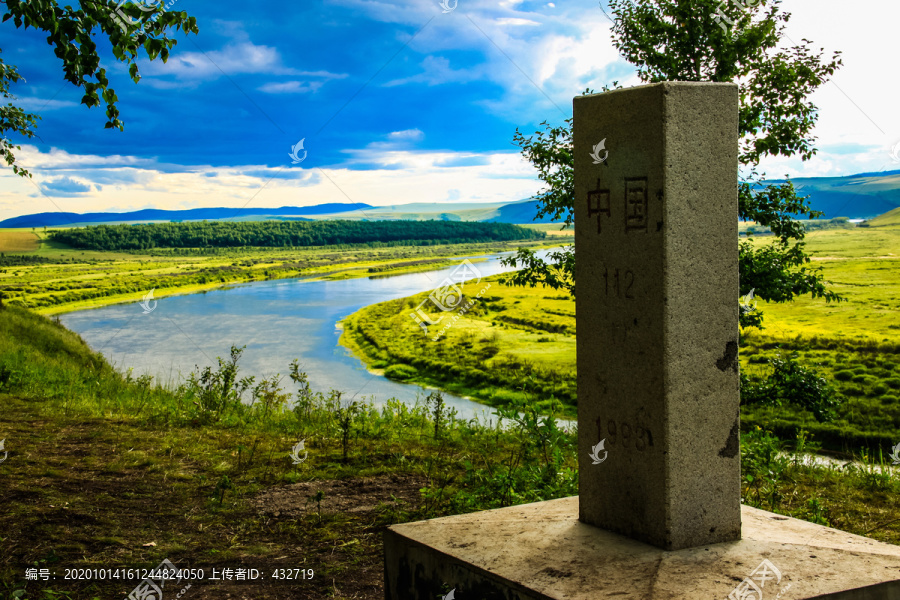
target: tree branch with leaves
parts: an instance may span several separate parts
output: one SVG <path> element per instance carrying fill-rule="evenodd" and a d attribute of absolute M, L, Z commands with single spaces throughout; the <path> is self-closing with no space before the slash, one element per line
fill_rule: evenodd
<path fill-rule="evenodd" d="M 118 4 L 109 0 L 84 0 L 79 7 L 61 6 L 54 0 L 6 0 L 2 22 L 11 21 L 18 28 L 34 28 L 47 33 L 47 43 L 54 47 L 54 53 L 61 61 L 65 80 L 84 90 L 81 103 L 90 108 L 106 103 L 106 128 L 125 129 L 116 105 L 118 98 L 108 79 L 106 68 L 101 65 L 101 58 L 95 38 L 100 34 L 109 40 L 116 61 L 127 63 L 129 78 L 136 83 L 141 79 L 136 59 L 142 54 L 152 61 L 159 57 L 165 63 L 171 50 L 178 42 L 168 36 L 169 32 L 199 33 L 195 18 L 184 12 L 165 11 L 161 4 L 150 10 L 135 4 Z M 16 67 L 0 60 L 0 89 L 5 105 L 0 107 L 0 155 L 17 175 L 31 177 L 30 173 L 18 164 L 13 151 L 22 149 L 7 138 L 10 133 L 27 138 L 33 138 L 39 115 L 27 112 L 15 105 L 11 85 L 23 80 Z"/>

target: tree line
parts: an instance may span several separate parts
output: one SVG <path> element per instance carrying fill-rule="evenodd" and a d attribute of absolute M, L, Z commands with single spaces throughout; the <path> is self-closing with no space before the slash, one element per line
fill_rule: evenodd
<path fill-rule="evenodd" d="M 411 245 L 430 245 L 544 239 L 546 233 L 507 223 L 428 221 L 362 221 L 331 220 L 290 222 L 278 221 L 230 222 L 213 221 L 127 225 L 101 225 L 53 231 L 50 235 L 51 240 L 76 248 L 107 251 L 165 248 L 284 247 L 298 247 L 349 244 L 395 243 L 402 242 Z"/>

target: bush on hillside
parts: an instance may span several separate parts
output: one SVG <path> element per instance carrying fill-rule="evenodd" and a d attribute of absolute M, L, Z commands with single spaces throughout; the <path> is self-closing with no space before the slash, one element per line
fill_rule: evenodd
<path fill-rule="evenodd" d="M 780 354 L 769 360 L 773 372 L 765 379 L 752 378 L 741 374 L 741 405 L 757 404 L 771 406 L 780 406 L 785 403 L 793 404 L 811 412 L 818 422 L 831 421 L 836 415 L 836 411 L 843 401 L 829 382 L 816 371 L 797 362 L 797 353 L 783 359 Z"/>
<path fill-rule="evenodd" d="M 418 373 L 417 369 L 412 366 L 404 364 L 395 364 L 386 368 L 384 374 L 386 378 L 404 381 L 415 377 Z"/>

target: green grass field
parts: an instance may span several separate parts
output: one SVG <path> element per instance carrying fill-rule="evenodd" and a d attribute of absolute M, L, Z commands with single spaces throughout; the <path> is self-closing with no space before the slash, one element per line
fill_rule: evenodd
<path fill-rule="evenodd" d="M 818 424 L 809 413 L 790 409 L 744 409 L 744 426 L 767 425 L 790 439 L 801 426 L 835 450 L 854 449 L 866 445 L 882 447 L 900 441 L 900 264 L 900 215 L 889 214 L 865 227 L 825 229 L 808 233 L 807 242 L 814 266 L 821 266 L 832 287 L 847 299 L 836 304 L 804 297 L 783 305 L 760 301 L 758 307 L 765 315 L 764 329 L 743 331 L 741 365 L 745 373 L 766 376 L 768 367 L 765 358 L 797 352 L 801 363 L 819 368 L 846 400 L 835 422 Z M 488 281 L 490 290 L 437 341 L 430 340 L 409 314 L 428 294 L 367 307 L 347 319 L 342 342 L 366 360 L 370 367 L 394 378 L 431 384 L 498 406 L 524 398 L 547 411 L 554 409 L 570 417 L 575 411 L 575 303 L 564 294 L 543 288 L 513 288 L 502 285 L 502 276 L 465 288 L 466 296 L 474 296 Z M 771 237 L 756 237 L 756 243 L 770 243 Z"/>
<path fill-rule="evenodd" d="M 563 237 L 540 241 L 476 243 L 427 246 L 363 247 L 248 248 L 193 250 L 158 250 L 130 253 L 75 250 L 49 240 L 46 231 L 0 230 L 0 244 L 10 248 L 33 248 L 6 252 L 0 259 L 0 293 L 7 302 L 49 314 L 96 307 L 114 303 L 136 301 L 153 288 L 155 297 L 196 292 L 222 286 L 260 280 L 298 277 L 349 278 L 427 270 L 449 266 L 451 256 L 486 254 L 514 250 L 521 246 L 535 248 L 552 247 L 572 238 Z"/>
<path fill-rule="evenodd" d="M 517 401 L 525 401 L 547 412 L 557 411 L 564 416 L 574 417 L 575 389 L 574 301 L 566 295 L 536 288 L 512 288 L 502 285 L 503 276 L 495 276 L 476 283 L 470 282 L 462 287 L 466 298 L 475 298 L 482 290 L 486 290 L 467 313 L 454 322 L 436 342 L 432 340 L 455 318 L 447 313 L 438 324 L 429 326 L 428 336 L 410 315 L 428 297 L 427 293 L 370 306 L 345 319 L 341 342 L 365 358 L 370 367 L 394 379 L 436 385 L 455 393 L 472 396 L 491 405 L 504 406 Z M 425 304 L 431 318 L 438 318 L 439 311 Z"/>

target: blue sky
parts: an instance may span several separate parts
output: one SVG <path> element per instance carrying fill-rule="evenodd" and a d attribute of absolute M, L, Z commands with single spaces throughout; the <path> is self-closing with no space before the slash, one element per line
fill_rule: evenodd
<path fill-rule="evenodd" d="M 618 57 L 610 41 L 609 22 L 596 1 L 545 2 L 460 0 L 455 9 L 445 14 L 438 0 L 343 0 L 253 4 L 228 0 L 211 3 L 177 0 L 168 10 L 185 10 L 199 19 L 200 36 L 181 36 L 167 63 L 141 61 L 142 81 L 134 85 L 119 62 L 106 60 L 126 131 L 104 130 L 104 110 L 80 107 L 80 92 L 62 79 L 60 65 L 40 32 L 16 30 L 10 22 L 0 24 L 2 59 L 17 66 L 27 81 L 13 88 L 21 105 L 42 115 L 37 138 L 23 145 L 20 163 L 34 172 L 34 183 L 22 181 L 5 168 L 0 174 L 0 219 L 20 214 L 60 210 L 76 212 L 210 206 L 303 206 L 327 202 L 362 202 L 379 205 L 419 202 L 492 202 L 521 200 L 539 191 L 542 185 L 511 143 L 516 127 L 532 133 L 543 119 L 558 124 L 571 114 L 571 97 L 587 87 L 598 89 L 616 79 L 627 86 L 637 83 L 633 68 Z M 857 13 L 833 0 L 813 3 L 787 0 L 784 7 L 794 14 L 788 33 L 794 39 L 809 38 L 827 50 L 844 50 L 845 68 L 814 99 L 820 108 L 819 156 L 805 164 L 793 159 L 768 161 L 763 165 L 770 175 L 815 176 L 898 169 L 888 150 L 900 141 L 896 105 L 900 87 L 883 68 L 897 59 L 893 25 L 900 21 L 900 7 L 884 0 L 869 3 Z M 291 164 L 290 150 L 302 138 L 307 156 L 301 164 Z"/>

